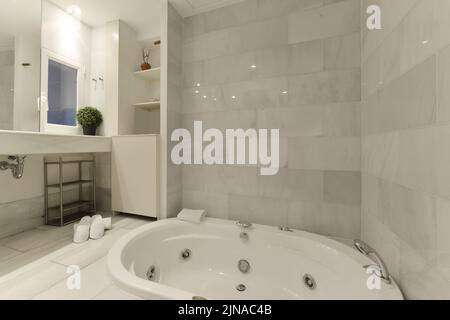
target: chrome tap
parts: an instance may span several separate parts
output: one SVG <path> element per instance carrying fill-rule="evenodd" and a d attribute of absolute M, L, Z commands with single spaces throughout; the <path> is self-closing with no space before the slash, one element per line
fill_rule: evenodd
<path fill-rule="evenodd" d="M 378 266 L 380 270 L 381 276 L 380 276 L 382 280 L 389 284 L 391 283 L 391 279 L 390 274 L 386 265 L 382 259 L 375 250 L 362 240 L 354 240 L 354 245 L 358 251 L 365 255 L 366 256 L 370 257 Z"/>
<path fill-rule="evenodd" d="M 237 224 L 237 226 L 241 228 L 240 238 L 246 241 L 250 240 L 249 239 L 249 234 L 248 236 L 247 230 L 248 230 L 253 226 L 252 223 L 245 221 L 239 221 L 235 224 Z"/>
<path fill-rule="evenodd" d="M 4 171 L 10 169 L 12 172 L 14 178 L 17 179 L 21 179 L 23 176 L 25 164 L 24 165 L 26 156 L 9 156 L 8 159 L 10 161 L 14 161 L 15 163 L 8 162 L 8 161 L 4 161 L 0 162 L 0 170 Z"/>

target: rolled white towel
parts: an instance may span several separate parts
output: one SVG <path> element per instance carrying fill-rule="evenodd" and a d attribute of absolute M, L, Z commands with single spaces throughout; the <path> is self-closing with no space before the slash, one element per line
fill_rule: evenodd
<path fill-rule="evenodd" d="M 73 242 L 77 244 L 83 243 L 89 240 L 90 235 L 91 217 L 86 216 L 82 218 L 79 224 L 75 224 L 74 227 L 74 235 Z"/>
<path fill-rule="evenodd" d="M 201 223 L 206 216 L 206 211 L 204 210 L 198 210 L 184 209 L 179 213 L 178 218 L 179 220 L 188 222 L 197 223 L 197 224 Z"/>
<path fill-rule="evenodd" d="M 105 226 L 103 222 L 103 219 L 101 215 L 97 215 L 93 217 L 92 216 L 92 220 L 90 228 L 90 238 L 94 240 L 96 240 L 100 239 L 104 236 L 105 232 Z"/>

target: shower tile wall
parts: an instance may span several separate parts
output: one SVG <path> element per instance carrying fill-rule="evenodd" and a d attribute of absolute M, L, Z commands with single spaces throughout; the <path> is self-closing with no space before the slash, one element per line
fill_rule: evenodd
<path fill-rule="evenodd" d="M 0 130 L 13 130 L 13 119 L 14 97 L 14 61 L 15 59 L 13 50 L 6 51 L 0 51 Z"/>
<path fill-rule="evenodd" d="M 360 125 L 361 79 L 360 56 L 360 0 L 335 1 L 325 0 L 249 0 L 234 5 L 185 19 L 183 44 L 183 127 L 192 128 L 194 120 L 202 120 L 206 128 L 281 128 L 281 170 L 277 176 L 260 176 L 258 168 L 249 166 L 183 166 L 183 207 L 205 208 L 212 217 L 249 220 L 255 223 L 282 225 L 338 237 L 354 238 L 360 236 L 361 198 L 361 150 Z"/>
<path fill-rule="evenodd" d="M 182 68 L 182 48 L 183 18 L 177 12 L 169 2 L 168 9 L 168 75 L 169 73 L 167 88 L 168 92 L 167 111 L 167 136 L 170 138 L 173 131 L 182 127 L 182 93 L 183 89 Z M 171 152 L 173 144 L 169 144 L 167 159 L 167 165 L 168 169 L 167 174 L 167 217 L 176 217 L 182 208 L 182 168 L 171 163 Z"/>
<path fill-rule="evenodd" d="M 383 31 L 368 31 L 363 27 L 363 134 L 362 165 L 363 179 L 362 232 L 364 239 L 377 249 L 386 260 L 393 274 L 399 282 L 408 299 L 450 299 L 450 98 L 450 1 L 446 0 L 363 0 L 362 15 L 368 5 L 377 4 L 382 7 Z"/>

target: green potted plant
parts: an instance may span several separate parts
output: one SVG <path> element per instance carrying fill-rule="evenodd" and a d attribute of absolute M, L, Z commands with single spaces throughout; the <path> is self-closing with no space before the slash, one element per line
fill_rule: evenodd
<path fill-rule="evenodd" d="M 88 106 L 79 110 L 76 115 L 77 121 L 83 128 L 84 135 L 89 135 L 96 136 L 96 129 L 101 125 L 103 121 L 103 117 L 100 111 L 93 107 Z"/>

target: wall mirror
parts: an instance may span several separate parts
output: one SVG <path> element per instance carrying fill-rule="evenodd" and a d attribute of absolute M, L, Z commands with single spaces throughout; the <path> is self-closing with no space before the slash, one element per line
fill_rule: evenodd
<path fill-rule="evenodd" d="M 149 73 L 142 74 L 142 67 L 157 70 L 160 65 L 160 50 L 159 45 L 161 26 L 161 2 L 157 0 L 42 0 L 42 42 L 40 90 L 41 94 L 40 131 L 46 133 L 79 135 L 83 133 L 75 118 L 77 111 L 81 108 L 92 106 L 102 111 L 104 122 L 96 134 L 107 136 L 131 134 L 159 133 L 159 112 L 160 86 L 158 77 Z"/>
<path fill-rule="evenodd" d="M 39 132 L 39 120 L 40 112 L 39 107 L 40 87 L 41 25 L 41 0 L 3 0 L 0 12 L 0 130 L 28 131 Z"/>

